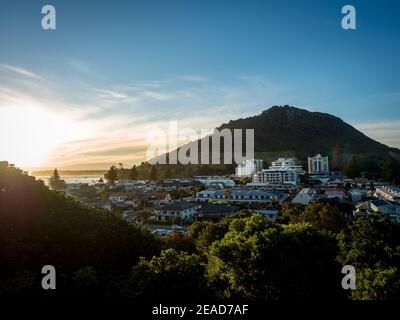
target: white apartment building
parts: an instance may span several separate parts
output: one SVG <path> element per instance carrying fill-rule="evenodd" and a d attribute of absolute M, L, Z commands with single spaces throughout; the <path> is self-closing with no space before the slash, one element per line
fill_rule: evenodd
<path fill-rule="evenodd" d="M 296 165 L 296 159 L 294 158 L 278 158 L 277 160 L 273 161 L 269 167 L 269 169 L 287 168 L 297 170 L 298 172 L 298 174 L 303 174 L 305 173 L 302 166 L 300 165 Z"/>
<path fill-rule="evenodd" d="M 379 186 L 381 187 L 377 187 L 375 191 L 375 195 L 382 198 L 390 201 L 394 201 L 400 203 L 400 189 L 399 187 L 391 186 Z"/>
<path fill-rule="evenodd" d="M 196 201 L 198 202 L 213 201 L 232 202 L 232 203 L 239 202 L 255 203 L 270 204 L 274 201 L 281 201 L 286 197 L 282 192 L 276 191 L 252 190 L 234 190 L 227 192 L 223 190 L 205 190 L 196 193 Z"/>
<path fill-rule="evenodd" d="M 253 177 L 253 182 L 260 183 L 264 183 L 277 189 L 282 189 L 286 188 L 290 189 L 298 185 L 299 181 L 298 171 L 295 169 L 280 167 L 282 168 L 269 169 L 265 169 L 261 171 L 254 174 Z"/>
<path fill-rule="evenodd" d="M 257 159 L 250 159 L 252 160 L 247 160 L 241 164 L 238 165 L 236 169 L 236 176 L 241 177 L 251 177 L 253 173 L 260 171 L 263 169 L 263 160 Z"/>
<path fill-rule="evenodd" d="M 308 157 L 308 173 L 311 175 L 325 175 L 329 174 L 329 167 L 328 156 L 324 157 L 319 154 L 313 157 Z"/>
<path fill-rule="evenodd" d="M 216 177 L 209 176 L 205 176 L 207 177 L 195 177 L 194 181 L 198 181 L 200 182 L 207 187 L 216 187 L 220 186 L 225 187 L 233 187 L 235 184 L 235 182 L 231 179 L 228 178 L 215 176 Z"/>
<path fill-rule="evenodd" d="M 182 220 L 191 219 L 201 206 L 197 203 L 191 202 L 178 202 L 161 206 L 155 209 L 156 220 L 161 221 L 167 221 Z"/>

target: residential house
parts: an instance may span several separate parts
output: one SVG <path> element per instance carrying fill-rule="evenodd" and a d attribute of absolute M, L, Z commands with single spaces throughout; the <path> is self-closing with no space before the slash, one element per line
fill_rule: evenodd
<path fill-rule="evenodd" d="M 231 205 L 227 205 L 219 203 L 216 203 L 202 202 L 200 206 L 196 215 L 196 220 L 202 221 L 205 220 L 210 220 L 217 221 L 226 216 L 227 215 L 237 212 L 239 210 L 237 206 Z"/>
<path fill-rule="evenodd" d="M 352 189 L 346 192 L 353 203 L 357 203 L 367 198 L 369 194 L 369 190 L 365 189 Z"/>
<path fill-rule="evenodd" d="M 400 203 L 400 187 L 390 186 L 381 186 L 376 188 L 375 193 L 377 196 L 390 201 L 394 201 Z"/>
<path fill-rule="evenodd" d="M 277 219 L 278 215 L 278 210 L 255 210 L 256 213 L 260 214 L 267 220 L 275 223 Z"/>
<path fill-rule="evenodd" d="M 381 199 L 377 199 L 379 200 L 371 200 L 363 202 L 357 205 L 356 204 L 356 208 L 354 212 L 355 215 L 365 214 L 378 213 L 384 214 L 397 219 L 400 220 L 400 205 L 396 203 Z"/>
<path fill-rule="evenodd" d="M 109 195 L 109 199 L 112 204 L 114 204 L 124 202 L 128 200 L 129 196 L 129 194 L 125 192 L 111 192 Z"/>
<path fill-rule="evenodd" d="M 306 205 L 313 201 L 316 198 L 317 194 L 317 190 L 312 188 L 303 188 L 299 193 L 298 192 L 294 198 L 293 197 L 292 203 Z"/>
<path fill-rule="evenodd" d="M 184 220 L 192 220 L 198 209 L 201 207 L 199 203 L 193 202 L 178 202 L 162 205 L 156 208 L 154 213 L 155 213 L 156 220 L 161 221 L 171 221 L 171 222 L 175 221 Z"/>
<path fill-rule="evenodd" d="M 334 188 L 336 189 L 326 189 L 325 193 L 325 197 L 329 199 L 332 198 L 336 198 L 342 201 L 346 200 L 347 197 L 346 192 L 344 189 L 338 189 Z"/>

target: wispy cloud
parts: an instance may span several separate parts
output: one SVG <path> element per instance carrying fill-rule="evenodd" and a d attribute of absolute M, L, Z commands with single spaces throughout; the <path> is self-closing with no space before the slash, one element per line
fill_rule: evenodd
<path fill-rule="evenodd" d="M 129 89 L 133 89 L 141 87 L 157 88 L 161 88 L 161 87 L 169 84 L 172 82 L 169 80 L 133 80 L 131 81 L 132 85 L 128 86 L 124 86 Z"/>
<path fill-rule="evenodd" d="M 70 67 L 79 72 L 85 74 L 90 74 L 92 73 L 87 63 L 77 59 L 73 58 L 69 58 L 68 60 L 67 58 L 67 63 Z"/>
<path fill-rule="evenodd" d="M 126 99 L 130 98 L 129 96 L 123 93 L 111 90 L 105 89 L 93 89 L 94 92 L 97 92 L 100 98 L 109 99 Z"/>
<path fill-rule="evenodd" d="M 39 79 L 43 79 L 43 78 L 36 74 L 26 69 L 19 67 L 3 64 L 1 64 L 0 67 L 7 70 L 17 74 L 20 75 L 32 78 Z"/>
<path fill-rule="evenodd" d="M 177 120 L 180 130 L 186 129 L 197 130 L 200 134 L 200 129 L 211 129 L 229 120 L 256 113 L 266 106 L 281 93 L 281 89 L 277 90 L 265 81 L 254 82 L 249 81 L 228 85 L 220 83 L 200 75 L 171 76 L 164 79 L 144 80 L 131 80 L 124 83 L 112 83 L 98 78 L 83 82 L 72 81 L 52 75 L 52 81 L 23 83 L 7 82 L 8 87 L 0 87 L 0 101 L 23 105 L 27 101 L 32 101 L 32 104 L 42 106 L 49 112 L 54 112 L 72 120 L 80 135 L 75 136 L 49 152 L 43 165 L 52 165 L 63 166 L 96 163 L 102 164 L 115 162 L 136 163 L 145 160 L 145 153 L 147 146 L 147 133 L 154 127 L 168 127 L 168 121 Z M 71 65 L 85 73 L 87 65 L 73 61 Z"/>
<path fill-rule="evenodd" d="M 0 105 L 23 105 L 29 103 L 42 106 L 49 112 L 57 113 L 71 120 L 79 133 L 49 152 L 45 165 L 64 166 L 84 164 L 100 164 L 122 162 L 131 164 L 144 161 L 147 144 L 146 136 L 153 126 L 168 126 L 168 121 L 177 120 L 179 129 L 191 129 L 197 131 L 201 129 L 212 129 L 230 120 L 257 114 L 270 105 L 292 103 L 299 97 L 289 95 L 290 89 L 261 75 L 233 75 L 231 81 L 223 82 L 203 76 L 171 76 L 164 79 L 144 80 L 129 80 L 124 83 L 113 83 L 104 79 L 92 78 L 88 81 L 82 82 L 55 76 L 51 77 L 52 81 L 33 81 L 39 76 L 28 70 L 8 65 L 0 65 L 3 70 L 29 78 L 13 81 L 6 76 L 1 77 L 5 85 L 0 86 Z M 400 121 L 376 123 L 359 123 L 354 126 L 374 139 L 395 147 L 400 147 Z M 74 68 L 82 72 L 91 71 L 77 60 L 72 63 Z"/>
<path fill-rule="evenodd" d="M 202 75 L 192 74 L 188 74 L 186 75 L 179 75 L 175 76 L 176 79 L 184 81 L 197 82 L 204 82 L 208 80 L 208 78 Z"/>
<path fill-rule="evenodd" d="M 174 98 L 174 95 L 170 94 L 157 92 L 151 91 L 147 91 L 143 93 L 144 96 L 149 98 L 157 100 L 162 101 L 170 100 Z"/>
<path fill-rule="evenodd" d="M 391 147 L 400 148 L 400 121 L 385 121 L 387 122 L 364 123 L 358 123 L 352 125 L 356 128 L 368 136 Z"/>

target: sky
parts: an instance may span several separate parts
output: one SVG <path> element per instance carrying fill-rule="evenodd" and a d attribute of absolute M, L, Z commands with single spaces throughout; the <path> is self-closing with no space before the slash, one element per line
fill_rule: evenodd
<path fill-rule="evenodd" d="M 229 120 L 255 115 L 271 106 L 287 104 L 313 111 L 325 112 L 336 115 L 371 137 L 391 146 L 400 148 L 400 18 L 400 2 L 395 0 L 345 1 L 310 1 L 289 0 L 269 1 L 148 0 L 142 1 L 0 0 L 0 158 L 22 167 L 48 167 L 102 169 L 113 163 L 137 164 L 144 160 L 149 143 L 147 133 L 160 127 L 165 131 L 170 121 L 177 121 L 179 129 L 211 129 Z M 356 10 L 356 30 L 344 30 L 341 26 L 342 6 L 352 4 Z M 42 30 L 42 6 L 52 4 L 56 10 L 56 30 Z"/>

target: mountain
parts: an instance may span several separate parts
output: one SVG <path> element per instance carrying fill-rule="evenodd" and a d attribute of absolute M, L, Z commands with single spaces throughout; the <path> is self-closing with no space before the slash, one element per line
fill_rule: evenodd
<path fill-rule="evenodd" d="M 379 171 L 386 156 L 389 154 L 400 159 L 400 149 L 391 148 L 370 138 L 336 116 L 319 112 L 313 112 L 286 105 L 284 106 L 274 106 L 265 110 L 261 114 L 243 119 L 232 120 L 218 127 L 217 130 L 228 129 L 254 129 L 254 150 L 255 158 L 262 159 L 267 163 L 279 157 L 296 157 L 300 164 L 307 166 L 307 157 L 317 154 L 329 156 L 331 169 L 342 169 L 352 155 L 357 155 L 363 162 L 363 170 L 368 171 Z M 188 176 L 193 175 L 233 173 L 235 164 L 227 165 L 205 165 L 171 165 L 169 171 L 173 172 L 172 176 Z M 140 177 L 147 178 L 150 169 L 149 163 L 144 163 L 138 169 Z M 187 149 L 197 143 L 199 152 L 201 152 L 201 139 L 182 146 L 178 150 Z M 163 177 L 167 166 L 159 165 L 158 177 Z M 224 147 L 223 139 L 220 145 L 220 157 L 222 160 Z M 247 149 L 242 141 L 242 151 Z M 210 150 L 212 138 L 204 137 L 210 140 L 209 145 Z M 171 156 L 171 152 L 165 156 L 168 160 Z M 162 155 L 154 159 L 163 159 Z"/>
<path fill-rule="evenodd" d="M 289 154 L 298 158 L 305 160 L 307 156 L 319 153 L 324 155 L 328 155 L 332 158 L 336 156 L 346 157 L 352 154 L 367 155 L 374 155 L 379 157 L 383 157 L 390 153 L 400 153 L 400 150 L 393 148 L 387 146 L 370 138 L 339 118 L 329 114 L 318 112 L 313 112 L 289 106 L 274 106 L 262 112 L 260 115 L 242 119 L 235 120 L 221 126 L 217 129 L 255 129 L 255 152 L 262 158 L 268 157 L 268 154 L 275 153 Z"/>

